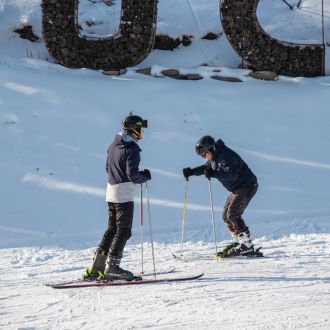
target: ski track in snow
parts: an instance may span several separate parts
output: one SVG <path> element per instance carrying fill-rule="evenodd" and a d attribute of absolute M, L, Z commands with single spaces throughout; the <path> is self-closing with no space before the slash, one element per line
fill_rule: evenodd
<path fill-rule="evenodd" d="M 158 329 L 291 329 L 295 328 L 330 329 L 330 284 L 329 265 L 324 261 L 330 257 L 330 234 L 293 235 L 274 240 L 261 239 L 255 243 L 262 245 L 266 258 L 226 260 L 217 261 L 212 259 L 186 262 L 172 260 L 171 253 L 180 251 L 180 244 L 168 245 L 161 243 L 155 243 L 156 261 L 156 268 L 160 269 L 175 264 L 176 273 L 157 276 L 176 276 L 186 273 L 206 272 L 204 278 L 195 281 L 137 286 L 56 290 L 43 286 L 45 282 L 68 280 L 79 277 L 85 267 L 90 264 L 93 250 L 68 250 L 57 248 L 21 248 L 0 250 L 0 263 L 1 289 L 0 304 L 1 308 L 0 329 L 143 329 L 147 328 Z M 184 256 L 208 256 L 215 250 L 212 244 L 186 242 L 184 246 Z M 136 272 L 140 271 L 140 246 L 129 245 L 123 263 L 125 267 Z M 152 271 L 150 244 L 145 245 L 145 271 Z"/>
<path fill-rule="evenodd" d="M 295 159 L 287 157 L 276 156 L 274 155 L 268 154 L 252 151 L 246 150 L 239 148 L 234 148 L 236 149 L 252 155 L 263 159 L 271 161 L 280 162 L 304 166 L 314 167 L 322 169 L 330 169 L 330 164 L 315 162 L 316 161 L 311 161 Z"/>
<path fill-rule="evenodd" d="M 66 182 L 30 173 L 25 175 L 22 179 L 23 182 L 32 183 L 36 184 L 44 188 L 48 189 L 68 191 L 76 193 L 92 195 L 93 196 L 105 198 L 105 189 L 76 184 L 70 182 Z M 150 198 L 149 200 L 151 205 L 155 205 L 172 208 L 182 209 L 184 203 L 168 200 L 162 199 Z M 262 209 L 251 211 L 256 213 L 283 215 L 290 213 L 290 211 L 286 210 L 271 210 Z M 187 209 L 196 211 L 210 212 L 210 206 L 206 205 L 201 205 L 188 203 Z M 219 206 L 214 206 L 214 211 L 218 212 L 222 212 L 223 208 Z M 138 203 L 140 202 L 140 198 L 136 198 L 134 202 Z"/>

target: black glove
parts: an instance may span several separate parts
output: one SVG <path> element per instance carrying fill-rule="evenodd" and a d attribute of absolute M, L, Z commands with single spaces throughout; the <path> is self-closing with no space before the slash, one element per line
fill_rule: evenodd
<path fill-rule="evenodd" d="M 192 176 L 193 174 L 193 170 L 189 167 L 183 169 L 183 174 L 186 180 L 188 180 L 189 176 Z"/>
<path fill-rule="evenodd" d="M 206 167 L 204 171 L 205 178 L 206 177 L 209 181 L 211 178 L 211 176 L 212 178 L 214 174 L 214 170 L 210 167 Z"/>
<path fill-rule="evenodd" d="M 148 179 L 146 180 L 151 180 L 151 175 L 150 170 L 146 169 L 145 169 L 142 171 L 143 175 Z"/>

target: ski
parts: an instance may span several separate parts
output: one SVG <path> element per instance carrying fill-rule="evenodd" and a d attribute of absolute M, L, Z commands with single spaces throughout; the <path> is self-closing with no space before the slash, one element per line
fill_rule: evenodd
<path fill-rule="evenodd" d="M 59 285 L 66 285 L 78 283 L 90 282 L 94 282 L 95 280 L 96 279 L 81 278 L 79 279 L 61 282 L 47 283 L 45 283 L 46 286 L 50 286 L 51 287 Z M 175 267 L 172 267 L 172 266 L 162 270 L 161 270 L 157 272 L 156 271 L 156 275 L 159 275 L 172 273 L 175 271 Z M 155 274 L 154 272 L 149 272 L 145 273 L 140 273 L 136 276 L 139 277 L 145 277 L 154 276 Z"/>
<path fill-rule="evenodd" d="M 172 257 L 177 260 L 179 260 L 185 262 L 189 262 L 201 260 L 218 260 L 231 259 L 235 258 L 244 259 L 257 258 L 264 257 L 263 253 L 259 250 L 263 247 L 258 247 L 252 254 L 233 256 L 226 256 L 224 253 L 222 256 L 220 251 L 217 256 L 213 255 L 188 255 L 188 256 L 180 254 L 172 254 Z"/>
<path fill-rule="evenodd" d="M 110 281 L 83 281 L 71 283 L 57 284 L 50 285 L 51 288 L 58 289 L 71 289 L 75 288 L 94 287 L 117 286 L 133 285 L 148 284 L 164 283 L 184 281 L 189 281 L 199 279 L 205 274 L 203 273 L 195 275 L 169 278 L 155 279 L 140 279 L 129 281 L 118 280 Z"/>

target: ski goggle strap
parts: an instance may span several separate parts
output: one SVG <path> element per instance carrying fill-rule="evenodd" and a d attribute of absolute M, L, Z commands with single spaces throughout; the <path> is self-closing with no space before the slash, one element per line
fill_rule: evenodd
<path fill-rule="evenodd" d="M 143 127 L 140 127 L 138 128 L 130 131 L 132 132 L 136 135 L 138 139 L 142 139 L 141 138 L 144 132 Z"/>

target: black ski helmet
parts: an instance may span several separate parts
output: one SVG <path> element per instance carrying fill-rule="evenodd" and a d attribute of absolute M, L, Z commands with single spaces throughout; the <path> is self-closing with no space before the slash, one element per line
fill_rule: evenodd
<path fill-rule="evenodd" d="M 122 123 L 124 130 L 134 130 L 138 129 L 142 127 L 147 128 L 147 120 L 143 120 L 140 116 L 134 115 L 129 115 L 123 119 Z"/>
<path fill-rule="evenodd" d="M 139 140 L 141 137 L 141 129 L 143 128 L 147 128 L 148 126 L 148 122 L 147 120 L 143 120 L 140 116 L 134 115 L 129 115 L 122 120 L 122 124 L 124 131 L 129 132 L 127 133 L 134 132 L 138 137 Z"/>
<path fill-rule="evenodd" d="M 195 147 L 196 153 L 200 156 L 206 152 L 211 152 L 213 155 L 215 151 L 215 142 L 214 138 L 208 135 L 201 137 L 197 142 Z"/>

